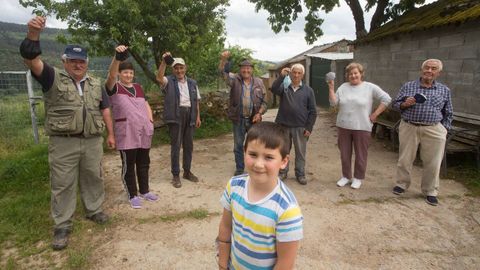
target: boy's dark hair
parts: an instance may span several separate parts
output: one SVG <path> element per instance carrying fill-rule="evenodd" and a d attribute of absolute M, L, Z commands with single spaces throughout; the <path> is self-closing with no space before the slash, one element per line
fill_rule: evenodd
<path fill-rule="evenodd" d="M 244 146 L 244 151 L 246 151 L 249 142 L 254 140 L 258 140 L 263 143 L 264 143 L 266 148 L 271 149 L 275 149 L 279 148 L 282 159 L 286 157 L 289 154 L 291 147 L 290 133 L 287 129 L 280 125 L 272 122 L 261 122 L 253 125 L 248 131 Z"/>
<path fill-rule="evenodd" d="M 134 68 L 133 64 L 130 62 L 124 62 L 120 63 L 118 70 L 120 73 L 123 70 L 131 70 L 135 71 Z"/>

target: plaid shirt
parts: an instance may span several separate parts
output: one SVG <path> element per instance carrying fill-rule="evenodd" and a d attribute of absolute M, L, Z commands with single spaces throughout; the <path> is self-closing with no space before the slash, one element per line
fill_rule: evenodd
<path fill-rule="evenodd" d="M 426 88 L 420 85 L 420 80 L 416 80 L 405 83 L 400 90 L 398 95 L 392 104 L 393 107 L 401 112 L 402 120 L 409 122 L 414 122 L 428 124 L 436 124 L 440 122 L 446 129 L 450 129 L 453 116 L 453 112 L 450 89 L 446 86 L 438 82 L 434 81 L 431 88 Z M 419 92 L 427 97 L 426 101 L 422 104 L 418 103 L 411 107 L 401 110 L 399 105 L 404 102 L 404 97 L 412 97 Z"/>

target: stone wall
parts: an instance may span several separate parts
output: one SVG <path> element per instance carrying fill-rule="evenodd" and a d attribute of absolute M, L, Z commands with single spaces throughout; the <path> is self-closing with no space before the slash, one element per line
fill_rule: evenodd
<path fill-rule="evenodd" d="M 480 20 L 456 26 L 452 25 L 404 34 L 390 36 L 383 40 L 379 40 L 364 44 L 357 44 L 354 53 L 354 60 L 364 65 L 365 69 L 365 80 L 377 84 L 395 98 L 401 86 L 407 81 L 419 78 L 421 63 L 428 58 L 436 58 L 441 59 L 444 65 L 442 73 L 437 80 L 447 85 L 452 90 L 452 100 L 455 113 L 472 116 L 480 119 Z"/>

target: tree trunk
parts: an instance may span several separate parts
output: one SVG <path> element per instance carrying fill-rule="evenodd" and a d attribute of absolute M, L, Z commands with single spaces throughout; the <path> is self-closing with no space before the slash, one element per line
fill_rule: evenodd
<path fill-rule="evenodd" d="M 372 17 L 372 18 L 369 31 L 371 32 L 379 27 L 383 24 L 385 16 L 385 10 L 389 2 L 389 0 L 378 0 L 376 9 Z"/>
<path fill-rule="evenodd" d="M 147 77 L 149 79 L 153 82 L 157 84 L 158 84 L 157 80 L 156 79 L 156 75 L 149 69 L 147 61 L 146 63 L 143 58 L 135 51 L 131 49 L 129 49 L 130 54 L 131 54 L 136 61 L 140 66 L 144 72 L 144 73 Z"/>
<path fill-rule="evenodd" d="M 355 23 L 356 35 L 357 39 L 362 37 L 366 35 L 367 33 L 365 26 L 365 23 L 363 14 L 363 10 L 358 0 L 345 0 L 345 1 L 350 8 L 352 12 L 354 19 Z"/>

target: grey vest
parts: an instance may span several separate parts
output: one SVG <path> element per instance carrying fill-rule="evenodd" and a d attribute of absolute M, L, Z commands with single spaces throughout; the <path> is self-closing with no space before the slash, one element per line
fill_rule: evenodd
<path fill-rule="evenodd" d="M 71 77 L 64 71 L 55 68 L 55 73 L 54 82 L 51 89 L 44 93 L 45 109 L 45 130 L 47 135 L 76 135 L 83 134 L 84 137 L 98 136 L 104 131 L 105 127 L 102 114 L 99 107 L 102 99 L 102 87 L 99 79 L 92 77 L 86 78 L 83 90 L 83 97 L 79 95 L 77 88 Z"/>

